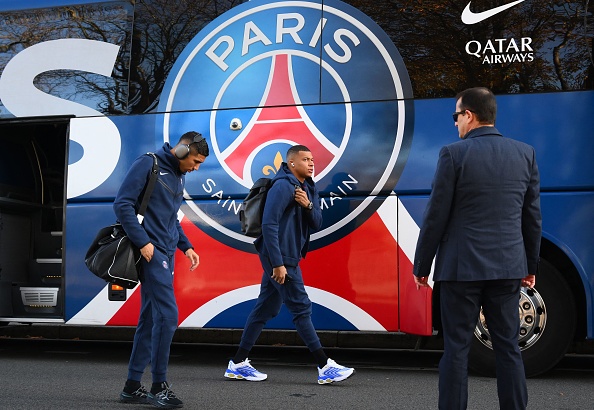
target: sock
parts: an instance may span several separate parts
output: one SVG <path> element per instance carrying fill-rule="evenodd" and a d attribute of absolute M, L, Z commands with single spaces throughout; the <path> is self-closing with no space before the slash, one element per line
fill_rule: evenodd
<path fill-rule="evenodd" d="M 151 394 L 155 394 L 160 392 L 164 390 L 166 382 L 153 382 L 151 388 Z"/>
<path fill-rule="evenodd" d="M 140 388 L 141 384 L 140 381 L 139 381 L 128 379 L 125 384 L 124 391 L 127 393 L 131 394 L 133 393 Z"/>
<path fill-rule="evenodd" d="M 247 358 L 249 354 L 249 350 L 248 350 L 241 348 L 240 347 L 236 353 L 236 354 L 232 360 L 236 364 L 240 363 L 247 359 Z"/>
<path fill-rule="evenodd" d="M 316 362 L 317 362 L 320 369 L 324 367 L 327 363 L 328 358 L 325 353 L 322 347 L 316 351 L 312 351 L 312 353 Z"/>

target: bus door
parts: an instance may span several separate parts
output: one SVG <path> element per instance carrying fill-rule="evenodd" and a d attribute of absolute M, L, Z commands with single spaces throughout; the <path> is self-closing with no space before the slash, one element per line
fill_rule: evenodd
<path fill-rule="evenodd" d="M 0 213 L 0 323 L 40 321 L 63 322 L 63 245 L 65 188 L 68 129 L 69 120 L 64 118 L 20 118 L 0 121 Z"/>

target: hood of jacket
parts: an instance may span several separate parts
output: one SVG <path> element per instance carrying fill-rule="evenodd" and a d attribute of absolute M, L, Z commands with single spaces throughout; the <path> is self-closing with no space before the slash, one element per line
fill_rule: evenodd
<path fill-rule="evenodd" d="M 168 143 L 170 142 L 165 142 L 160 150 L 157 150 L 155 153 L 157 157 L 160 164 L 163 164 L 163 167 L 169 169 L 174 172 L 177 176 L 186 175 L 180 171 L 179 163 L 179 159 L 174 155 L 170 151 L 174 148 Z"/>
<path fill-rule="evenodd" d="M 272 180 L 283 179 L 288 179 L 293 185 L 297 185 L 301 187 L 302 184 L 297 178 L 291 171 L 286 162 L 283 162 L 280 168 L 275 176 Z M 304 180 L 304 184 L 313 191 L 315 185 L 312 178 L 309 177 Z"/>

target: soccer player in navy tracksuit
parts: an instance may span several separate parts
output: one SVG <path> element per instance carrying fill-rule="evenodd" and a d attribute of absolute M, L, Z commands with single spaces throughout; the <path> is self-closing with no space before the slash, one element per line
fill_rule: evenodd
<path fill-rule="evenodd" d="M 268 192 L 262 220 L 262 235 L 256 239 L 255 244 L 264 270 L 258 299 L 246 322 L 238 350 L 234 358 L 229 363 L 224 377 L 238 380 L 261 381 L 266 379 L 267 375 L 256 370 L 250 363 L 248 355 L 267 321 L 278 315 L 283 303 L 288 307 L 299 335 L 312 353 L 318 365 L 318 384 L 325 384 L 345 380 L 354 373 L 354 369 L 342 366 L 326 356 L 311 320 L 312 304 L 305 289 L 299 262 L 307 253 L 311 231 L 319 229 L 322 224 L 322 213 L 317 189 L 312 178 L 314 167 L 313 157 L 309 149 L 302 145 L 295 145 L 288 150 L 286 158 L 287 164 L 283 162 Z"/>
<path fill-rule="evenodd" d="M 207 142 L 199 133 L 190 132 L 183 134 L 175 148 L 166 142 L 156 154 L 159 166 L 159 174 L 141 225 L 136 215 L 153 163 L 153 156 L 143 154 L 131 166 L 118 192 L 113 206 L 116 215 L 132 242 L 139 247 L 142 256 L 141 289 L 141 310 L 129 363 L 128 377 L 119 401 L 131 403 L 149 403 L 161 408 L 173 408 L 182 407 L 183 403 L 171 390 L 167 378 L 167 372 L 171 341 L 178 324 L 178 310 L 173 289 L 173 270 L 175 249 L 180 249 L 191 261 L 190 271 L 199 265 L 199 258 L 182 229 L 177 216 L 182 201 L 186 173 L 197 170 L 209 154 Z M 141 384 L 141 378 L 145 369 L 150 362 L 153 384 L 149 392 Z"/>

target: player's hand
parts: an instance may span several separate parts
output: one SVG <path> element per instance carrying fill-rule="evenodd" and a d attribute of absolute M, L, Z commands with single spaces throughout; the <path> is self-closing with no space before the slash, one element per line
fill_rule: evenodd
<path fill-rule="evenodd" d="M 191 248 L 189 248 L 185 253 L 189 260 L 190 258 L 191 264 L 190 271 L 193 271 L 199 264 L 199 255 Z"/>
<path fill-rule="evenodd" d="M 149 242 L 149 243 L 140 249 L 141 256 L 148 262 L 150 262 L 153 256 L 154 252 L 154 246 L 153 244 Z"/>
<path fill-rule="evenodd" d="M 287 271 L 284 265 L 279 267 L 273 268 L 273 272 L 271 276 L 272 279 L 281 285 L 285 283 L 285 280 L 287 276 Z"/>
<path fill-rule="evenodd" d="M 308 207 L 310 201 L 307 195 L 307 192 L 302 189 L 303 188 L 297 187 L 295 189 L 295 197 L 294 195 L 295 200 L 300 206 L 304 207 Z"/>

